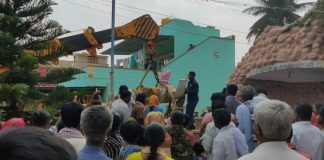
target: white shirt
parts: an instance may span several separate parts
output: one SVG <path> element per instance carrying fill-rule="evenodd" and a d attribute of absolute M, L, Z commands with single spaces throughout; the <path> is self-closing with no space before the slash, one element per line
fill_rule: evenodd
<path fill-rule="evenodd" d="M 263 101 L 268 100 L 270 100 L 266 97 L 267 96 L 263 94 L 261 93 L 257 95 L 258 96 L 253 97 L 252 101 L 256 104 L 257 104 Z"/>
<path fill-rule="evenodd" d="M 237 160 L 240 156 L 238 152 L 238 147 L 242 151 L 244 155 L 248 153 L 248 147 L 246 143 L 244 135 L 243 135 L 239 129 L 229 124 L 229 125 L 224 127 L 220 129 L 218 134 L 215 139 L 213 143 L 213 150 L 212 154 L 213 160 Z M 235 138 L 234 136 L 235 133 Z"/>
<path fill-rule="evenodd" d="M 308 160 L 307 158 L 301 155 L 295 151 L 289 148 L 288 147 L 287 143 L 283 141 L 279 141 L 275 142 L 268 142 L 260 144 L 253 152 L 244 156 L 238 159 L 241 160 Z"/>
<path fill-rule="evenodd" d="M 294 144 L 297 150 L 300 151 L 307 153 L 311 156 L 312 160 L 324 160 L 324 134 L 317 128 L 312 125 L 310 121 L 299 121 L 301 122 L 297 122 L 292 125 L 293 129 L 293 136 L 290 143 Z"/>
<path fill-rule="evenodd" d="M 206 128 L 205 132 L 201 138 L 202 142 L 202 144 L 205 150 L 208 155 L 208 157 L 211 157 L 210 155 L 211 155 L 213 144 L 213 142 L 217 135 L 219 131 L 219 129 L 215 126 L 214 122 L 210 122 L 206 127 Z M 207 158 L 209 159 L 211 158 Z"/>
<path fill-rule="evenodd" d="M 115 100 L 112 104 L 112 112 L 116 112 L 122 115 L 123 117 L 123 122 L 126 122 L 129 118 L 131 114 L 131 110 L 132 111 L 128 104 L 126 104 L 123 100 L 119 98 L 120 99 Z"/>

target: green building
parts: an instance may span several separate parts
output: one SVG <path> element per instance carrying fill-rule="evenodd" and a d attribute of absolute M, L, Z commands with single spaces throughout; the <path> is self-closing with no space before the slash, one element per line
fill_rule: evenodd
<path fill-rule="evenodd" d="M 171 76 L 169 83 L 176 86 L 180 79 L 185 79 L 189 71 L 195 71 L 197 80 L 200 86 L 199 93 L 200 99 L 196 111 L 200 111 L 205 110 L 206 106 L 210 106 L 210 99 L 212 92 L 221 91 L 225 86 L 235 65 L 235 40 L 234 36 L 224 38 L 220 37 L 220 31 L 212 27 L 203 27 L 194 25 L 192 22 L 178 19 L 174 19 L 169 22 L 161 26 L 160 35 L 155 42 L 156 54 L 153 61 L 160 62 L 157 66 L 164 72 L 171 70 Z M 136 88 L 139 84 L 145 73 L 144 67 L 145 59 L 145 42 L 137 39 L 126 40 L 115 46 L 115 55 L 134 55 L 126 60 L 122 60 L 123 67 L 115 68 L 115 80 L 114 91 L 117 92 L 120 85 L 126 85 L 130 88 Z M 86 67 L 82 70 L 86 73 L 73 76 L 77 79 L 62 83 L 59 85 L 72 88 L 99 88 L 103 89 L 105 99 L 107 99 L 110 67 Z M 156 81 L 151 71 L 147 76 L 143 84 L 145 86 L 156 86 Z M 110 49 L 101 53 L 104 54 L 110 54 Z"/>

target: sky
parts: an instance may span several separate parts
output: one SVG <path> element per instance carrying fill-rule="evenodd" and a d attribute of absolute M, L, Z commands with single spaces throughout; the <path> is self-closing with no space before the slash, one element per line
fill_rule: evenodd
<path fill-rule="evenodd" d="M 251 6 L 256 4 L 255 0 L 116 0 L 116 26 L 122 25 L 144 14 L 150 14 L 157 23 L 160 24 L 162 18 L 168 17 L 171 18 L 177 18 L 192 21 L 195 25 L 204 26 L 213 26 L 220 30 L 222 38 L 231 35 L 236 35 L 235 50 L 235 63 L 239 62 L 252 44 L 252 42 L 245 39 L 251 25 L 260 18 L 242 13 L 243 10 Z M 50 17 L 58 22 L 66 29 L 72 31 L 68 35 L 80 33 L 89 26 L 93 27 L 97 31 L 111 28 L 111 0 L 54 0 L 58 5 L 53 6 L 53 13 Z M 99 53 L 110 47 L 110 43 L 104 45 L 104 49 L 98 50 Z M 71 60 L 71 57 L 64 57 L 63 60 Z M 300 0 L 296 2 L 302 2 L 306 0 Z M 313 2 L 316 0 L 307 0 Z M 124 57 L 116 57 L 120 59 Z"/>

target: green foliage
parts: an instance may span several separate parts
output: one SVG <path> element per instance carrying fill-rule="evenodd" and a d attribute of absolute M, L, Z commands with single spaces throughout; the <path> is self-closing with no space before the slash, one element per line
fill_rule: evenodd
<path fill-rule="evenodd" d="M 49 107 L 58 109 L 59 108 L 65 104 L 65 103 L 70 102 L 73 100 L 74 96 L 75 95 L 66 88 L 64 87 L 57 87 L 44 99 L 44 103 Z"/>
<path fill-rule="evenodd" d="M 69 68 L 60 68 L 54 69 L 49 71 L 44 79 L 42 79 L 42 82 L 53 83 L 60 83 L 71 80 L 74 78 L 72 76 L 76 74 L 82 73 L 83 72 L 79 69 L 71 67 L 67 67 Z"/>
<path fill-rule="evenodd" d="M 259 6 L 255 6 L 248 8 L 243 11 L 245 13 L 251 14 L 255 16 L 262 16 L 259 20 L 254 23 L 250 28 L 250 31 L 247 36 L 247 39 L 251 39 L 253 37 L 258 37 L 264 30 L 267 26 L 283 26 L 287 24 L 290 24 L 296 21 L 300 16 L 295 13 L 298 11 L 300 11 L 309 7 L 313 5 L 313 3 L 302 3 L 298 4 L 297 5 L 296 0 L 255 0 L 260 4 Z"/>
<path fill-rule="evenodd" d="M 33 86 L 39 81 L 39 75 L 35 70 L 38 66 L 38 62 L 37 58 L 31 57 L 24 57 L 20 59 L 17 64 L 13 65 L 10 70 L 0 75 L 0 82 L 3 83 L 23 83 L 27 85 L 32 87 Z"/>
<path fill-rule="evenodd" d="M 296 22 L 288 26 L 284 31 L 284 32 L 288 32 L 294 27 L 305 27 L 310 25 L 311 23 L 312 22 L 317 19 L 323 19 L 324 17 L 324 0 L 319 0 L 316 4 L 316 6 L 302 18 L 297 20 Z"/>
<path fill-rule="evenodd" d="M 24 84 L 6 84 L 2 83 L 1 85 L 0 83 L 0 102 L 3 110 L 4 109 L 6 112 L 6 117 L 11 117 L 19 115 L 19 109 L 18 107 L 24 103 L 24 97 L 27 95 L 28 91 L 28 86 Z"/>
<path fill-rule="evenodd" d="M 23 106 L 37 103 L 40 99 L 44 98 L 45 95 L 38 91 L 34 86 L 39 82 L 40 78 L 38 74 L 35 70 L 38 66 L 38 63 L 45 63 L 65 54 L 61 49 L 51 55 L 43 57 L 39 54 L 36 54 L 36 57 L 28 57 L 24 56 L 24 52 L 29 51 L 36 51 L 36 53 L 47 49 L 53 47 L 50 41 L 54 38 L 67 32 L 59 23 L 48 18 L 53 11 L 51 6 L 56 5 L 53 0 L 0 0 L 0 66 L 5 66 L 9 68 L 7 72 L 0 74 L 0 103 L 2 102 L 2 108 L 6 109 L 8 117 L 13 116 L 23 109 Z M 62 99 L 56 98 L 57 102 L 65 99 L 61 98 Z"/>

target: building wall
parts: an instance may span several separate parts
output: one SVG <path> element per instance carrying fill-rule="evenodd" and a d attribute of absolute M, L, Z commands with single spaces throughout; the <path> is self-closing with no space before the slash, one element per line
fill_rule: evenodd
<path fill-rule="evenodd" d="M 213 36 L 219 37 L 220 35 L 220 31 L 216 29 L 212 28 L 208 28 L 199 26 L 195 26 L 192 22 L 183 20 L 175 19 L 170 22 L 162 26 L 161 27 L 160 35 L 173 35 L 174 37 L 174 57 L 176 57 L 182 54 L 188 50 L 190 44 L 197 45 L 208 38 L 208 37 Z"/>
<path fill-rule="evenodd" d="M 192 50 L 165 66 L 164 71 L 171 70 L 171 84 L 176 85 L 179 79 L 185 79 L 189 71 L 196 71 L 196 79 L 200 85 L 199 94 L 200 99 L 196 110 L 200 111 L 204 110 L 206 106 L 210 106 L 211 102 L 210 101 L 211 94 L 215 92 L 219 92 L 225 87 L 230 74 L 234 68 L 235 65 L 234 58 L 235 60 L 234 41 L 229 39 L 222 39 L 214 37 L 211 37 Z"/>

